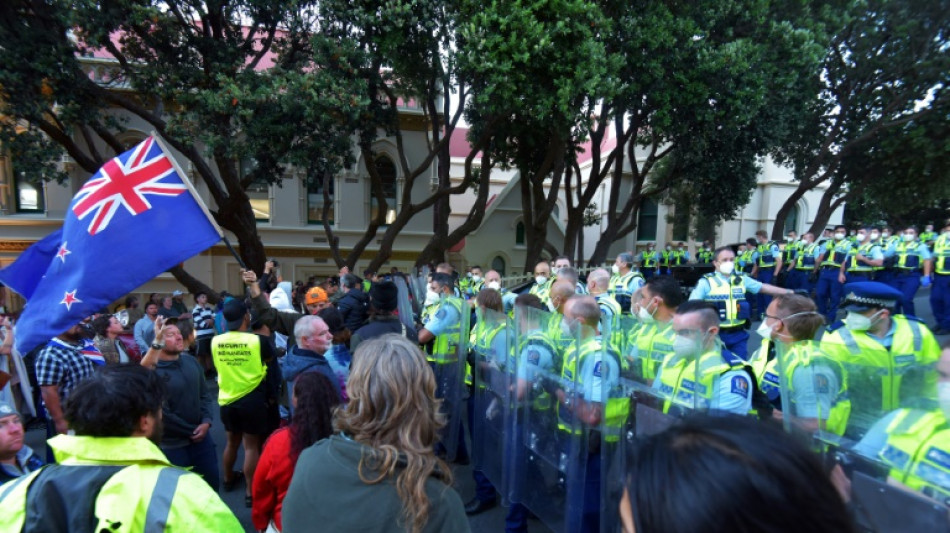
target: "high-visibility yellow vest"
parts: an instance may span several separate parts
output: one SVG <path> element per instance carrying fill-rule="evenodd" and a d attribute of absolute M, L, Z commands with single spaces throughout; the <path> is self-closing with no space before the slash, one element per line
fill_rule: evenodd
<path fill-rule="evenodd" d="M 459 317 L 459 321 L 449 325 L 443 333 L 437 336 L 434 341 L 431 355 L 427 357 L 428 360 L 437 364 L 456 363 L 459 359 L 458 348 L 461 341 L 461 321 L 464 303 L 462 299 L 452 296 L 442 297 L 441 306 L 451 306 L 457 313 Z M 464 312 L 467 312 L 467 305 Z"/>
<path fill-rule="evenodd" d="M 849 257 L 847 271 L 850 272 L 862 272 L 866 273 L 874 271 L 873 267 L 863 262 L 858 261 L 857 256 L 859 254 L 869 258 L 875 245 L 871 243 L 860 245 L 855 252 Z"/>
<path fill-rule="evenodd" d="M 849 377 L 849 386 L 852 399 L 852 417 L 862 415 L 862 422 L 901 407 L 904 400 L 917 400 L 930 396 L 936 387 L 937 373 L 934 367 L 940 355 L 940 348 L 933 336 L 918 320 L 901 315 L 893 315 L 894 329 L 890 350 L 866 332 L 858 332 L 839 326 L 825 333 L 820 344 L 821 350 L 843 366 Z"/>
<path fill-rule="evenodd" d="M 773 253 L 773 247 L 777 245 L 774 241 L 769 241 L 758 245 L 756 249 L 759 255 L 758 260 L 758 265 L 760 268 L 765 267 L 774 267 L 777 259 Z"/>
<path fill-rule="evenodd" d="M 608 347 L 604 349 L 602 342 L 596 338 L 592 337 L 582 341 L 576 352 L 572 353 L 564 360 L 561 372 L 562 382 L 567 383 L 574 382 L 579 389 L 584 388 L 578 373 L 583 367 L 588 357 L 611 358 L 617 365 L 618 372 L 621 364 L 619 355 Z M 611 397 L 611 393 L 616 391 L 607 386 L 604 391 L 604 437 L 609 441 L 615 442 L 619 439 L 620 431 L 629 413 L 630 397 Z M 558 426 L 561 431 L 579 435 L 583 430 L 574 421 L 572 411 L 563 405 L 557 404 Z M 608 363 L 601 359 L 595 362 L 594 373 L 595 377 L 607 368 Z M 619 375 L 607 380 L 613 382 L 612 387 L 619 383 Z"/>
<path fill-rule="evenodd" d="M 941 410 L 928 411 L 913 409 L 901 409 L 887 428 L 888 437 L 885 448 L 879 453 L 879 458 L 891 468 L 889 476 L 907 486 L 943 503 L 950 499 L 950 425 Z"/>
<path fill-rule="evenodd" d="M 745 289 L 742 276 L 738 275 L 732 275 L 727 278 L 717 273 L 710 273 L 703 276 L 708 282 L 710 289 L 704 300 L 709 302 L 716 306 L 719 312 L 721 327 L 735 327 L 744 324 L 750 315 L 749 306 L 745 296 Z"/>
<path fill-rule="evenodd" d="M 651 381 L 656 377 L 657 369 L 666 357 L 673 353 L 673 340 L 675 336 L 671 323 L 653 322 L 655 323 L 644 323 L 637 329 L 628 333 L 626 353 L 631 353 L 636 348 L 637 357 L 634 363 L 639 366 L 633 367 L 628 363 L 627 365 L 636 377 Z"/>
<path fill-rule="evenodd" d="M 484 320 L 479 320 L 471 331 L 469 345 L 474 353 L 476 363 L 483 362 L 491 362 L 493 355 L 496 357 L 501 356 L 501 365 L 507 364 L 508 358 L 508 354 L 494 354 L 493 351 L 493 343 L 497 335 L 505 330 L 507 324 L 504 321 L 496 324 L 486 324 Z M 473 383 L 471 365 L 467 364 L 466 383 L 470 385 Z M 480 388 L 484 388 L 484 383 L 479 383 Z"/>
<path fill-rule="evenodd" d="M 934 267 L 934 273 L 941 275 L 950 275 L 950 235 L 942 235 L 935 241 L 933 253 Z"/>
<path fill-rule="evenodd" d="M 641 267 L 649 269 L 655 269 L 658 260 L 657 256 L 657 252 L 654 250 L 650 250 L 642 252 L 642 263 Z"/>
<path fill-rule="evenodd" d="M 727 361 L 722 353 L 718 347 L 701 355 L 698 364 L 693 359 L 671 355 L 665 360 L 659 373 L 660 385 L 659 389 L 666 397 L 663 410 L 666 414 L 674 404 L 690 409 L 709 410 L 717 390 L 713 385 L 719 376 L 731 370 L 744 370 L 746 365 L 742 360 L 733 354 Z"/>
<path fill-rule="evenodd" d="M 74 501 L 63 501 L 59 509 L 42 509 L 43 512 L 64 513 L 64 521 L 90 519 L 89 530 L 133 532 L 157 530 L 168 531 L 211 531 L 227 533 L 244 532 L 243 528 L 234 515 L 201 477 L 171 464 L 156 445 L 144 437 L 98 437 L 59 435 L 48 441 L 60 464 L 54 466 L 62 491 L 78 486 L 78 490 L 96 490 L 91 484 L 94 479 L 105 480 L 96 494 L 82 494 L 93 500 L 93 517 L 82 517 L 84 510 Z M 10 532 L 23 530 L 28 513 L 28 502 L 40 495 L 30 490 L 45 470 L 41 469 L 8 482 L 0 490 L 0 531 Z M 58 497 L 69 497 L 60 491 Z M 76 480 L 74 484 L 69 481 L 74 475 Z"/>
<path fill-rule="evenodd" d="M 212 355 L 218 375 L 219 386 L 218 403 L 222 406 L 227 405 L 245 396 L 259 386 L 266 376 L 266 368 L 261 358 L 260 337 L 252 333 L 236 331 L 231 331 L 212 338 Z"/>
<path fill-rule="evenodd" d="M 807 245 L 803 245 L 800 250 L 799 260 L 796 265 L 796 270 L 813 270 L 815 266 L 815 251 L 818 246 L 815 242 Z"/>
<path fill-rule="evenodd" d="M 784 380 L 785 391 L 794 391 L 794 382 L 793 378 L 795 371 L 803 368 L 820 364 L 827 367 L 838 377 L 839 387 L 837 391 L 833 391 L 835 396 L 828 413 L 819 413 L 819 418 L 825 421 L 821 429 L 839 435 L 844 434 L 851 411 L 851 402 L 848 394 L 847 375 L 841 364 L 816 349 L 815 345 L 809 341 L 788 346 L 784 353 L 786 376 Z M 782 383 L 781 371 L 778 364 L 778 358 L 774 358 L 765 368 L 760 387 L 767 395 L 775 389 L 781 389 Z M 813 385 L 816 393 L 821 393 L 822 386 L 827 387 L 831 385 L 824 381 L 820 375 L 816 375 Z M 793 398 L 787 398 L 788 402 L 792 402 Z M 794 411 L 786 416 L 794 415 Z"/>
<path fill-rule="evenodd" d="M 846 261 L 848 253 L 851 248 L 851 241 L 843 240 L 835 244 L 833 248 L 829 247 L 826 251 L 826 255 L 825 259 L 821 264 L 822 267 L 840 267 Z"/>
<path fill-rule="evenodd" d="M 919 249 L 920 243 L 916 241 L 910 242 L 902 241 L 896 245 L 895 252 L 897 259 L 897 264 L 895 265 L 898 270 L 909 271 L 920 269 L 922 261 L 921 257 L 921 253 Z"/>
<path fill-rule="evenodd" d="M 529 293 L 538 296 L 541 301 L 546 305 L 548 305 L 550 298 L 550 291 L 554 281 L 553 276 L 544 283 L 540 285 L 536 283 L 533 285 L 529 291 Z"/>

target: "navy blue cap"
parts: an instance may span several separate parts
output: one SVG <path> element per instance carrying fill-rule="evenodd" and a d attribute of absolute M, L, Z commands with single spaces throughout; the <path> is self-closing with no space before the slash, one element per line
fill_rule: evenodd
<path fill-rule="evenodd" d="M 865 311 L 870 309 L 887 308 L 893 308 L 902 298 L 903 294 L 898 290 L 883 283 L 877 282 L 856 282 L 845 284 L 843 290 L 844 295 L 840 307 L 847 311 Z"/>

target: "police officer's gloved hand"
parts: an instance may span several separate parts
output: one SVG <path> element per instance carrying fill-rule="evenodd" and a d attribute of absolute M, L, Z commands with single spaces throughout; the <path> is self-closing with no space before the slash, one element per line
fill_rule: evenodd
<path fill-rule="evenodd" d="M 930 286 L 931 282 L 930 276 L 921 276 L 920 281 L 920 283 L 922 287 L 926 287 Z"/>

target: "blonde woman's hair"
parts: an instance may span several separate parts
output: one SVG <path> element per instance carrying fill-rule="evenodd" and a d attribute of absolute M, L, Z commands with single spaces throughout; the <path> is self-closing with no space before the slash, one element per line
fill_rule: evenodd
<path fill-rule="evenodd" d="M 403 503 L 405 528 L 414 533 L 422 530 L 427 522 L 431 504 L 424 488 L 429 477 L 435 475 L 449 487 L 453 483 L 449 466 L 435 455 L 433 447 L 445 422 L 445 417 L 440 411 L 441 401 L 435 398 L 436 384 L 435 377 L 420 349 L 400 334 L 388 334 L 362 343 L 354 353 L 347 388 L 350 400 L 346 407 L 337 411 L 333 427 L 352 439 L 374 450 L 361 458 L 358 472 L 362 481 L 370 485 L 381 482 L 394 475 L 401 457 L 405 459 L 406 466 L 396 479 L 397 492 Z"/>

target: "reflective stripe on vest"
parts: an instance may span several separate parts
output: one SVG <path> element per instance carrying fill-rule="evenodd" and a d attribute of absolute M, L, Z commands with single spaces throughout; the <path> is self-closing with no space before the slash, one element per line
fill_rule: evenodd
<path fill-rule="evenodd" d="M 769 241 L 763 244 L 759 244 L 756 249 L 759 254 L 758 263 L 758 267 L 774 267 L 776 263 L 776 259 L 773 253 L 773 247 L 777 245 L 773 241 Z"/>
<path fill-rule="evenodd" d="M 710 289 L 704 300 L 713 304 L 718 308 L 721 327 L 734 327 L 746 323 L 748 310 L 745 295 L 745 289 L 741 276 L 730 276 L 728 281 L 723 281 L 718 274 L 712 273 L 702 276 L 708 282 Z M 734 283 L 738 279 L 738 284 Z"/>
<path fill-rule="evenodd" d="M 266 368 L 261 359 L 260 337 L 252 333 L 233 331 L 218 335 L 212 338 L 212 356 L 219 375 L 219 388 L 218 401 L 219 405 L 227 405 L 243 397 L 255 389 L 264 379 L 266 375 Z"/>
<path fill-rule="evenodd" d="M 847 271 L 850 272 L 870 272 L 874 270 L 873 267 L 863 262 L 859 262 L 857 258 L 858 255 L 863 255 L 869 259 L 875 245 L 870 243 L 859 246 L 856 251 L 849 257 Z"/>
<path fill-rule="evenodd" d="M 642 253 L 642 266 L 646 268 L 651 268 L 655 266 L 657 262 L 657 251 L 647 251 Z"/>
<path fill-rule="evenodd" d="M 904 409 L 899 412 L 887 429 L 888 436 L 885 448 L 879 453 L 879 457 L 891 467 L 889 475 L 905 485 L 945 504 L 950 498 L 950 429 L 947 425 L 947 420 L 941 411 L 925 411 L 913 409 Z"/>
<path fill-rule="evenodd" d="M 838 435 L 844 434 L 851 411 L 851 402 L 848 397 L 847 378 L 846 373 L 839 363 L 820 353 L 811 352 L 807 346 L 793 346 L 787 351 L 785 356 L 788 360 L 785 366 L 785 370 L 788 374 L 786 381 L 786 386 L 789 391 L 794 391 L 794 375 L 796 370 L 802 367 L 809 367 L 816 364 L 816 359 L 820 359 L 820 363 L 836 374 L 839 381 L 839 388 L 834 397 L 828 413 L 818 413 L 818 418 L 826 420 L 825 424 L 822 429 Z M 820 393 L 821 382 L 815 375 L 812 383 L 815 393 Z M 788 400 L 790 406 L 794 400 L 794 394 Z M 815 405 L 820 409 L 822 403 L 816 400 Z"/>
<path fill-rule="evenodd" d="M 451 305 L 459 315 L 459 321 L 451 325 L 441 334 L 436 337 L 433 344 L 432 355 L 426 359 L 437 364 L 457 363 L 459 357 L 458 348 L 461 341 L 461 315 L 463 311 L 464 302 L 459 298 L 453 297 L 444 297 L 440 305 Z"/>
<path fill-rule="evenodd" d="M 818 246 L 816 243 L 812 243 L 802 248 L 799 261 L 795 268 L 799 270 L 813 270 L 815 266 L 815 251 Z"/>
<path fill-rule="evenodd" d="M 824 268 L 825 266 L 840 267 L 846 261 L 848 253 L 851 248 L 851 245 L 849 241 L 844 240 L 834 246 L 834 248 L 826 251 L 826 258 L 821 264 Z"/>
<path fill-rule="evenodd" d="M 935 241 L 934 248 L 934 273 L 942 275 L 950 275 L 950 236 L 946 235 L 942 235 Z"/>
<path fill-rule="evenodd" d="M 718 349 L 701 355 L 698 365 L 693 360 L 686 358 L 679 358 L 675 363 L 665 364 L 660 372 L 660 391 L 669 397 L 664 402 L 663 412 L 668 413 L 673 404 L 692 409 L 706 410 L 711 407 L 714 394 L 717 392 L 713 386 L 714 381 L 720 376 L 728 371 L 744 369 L 744 365 L 739 364 L 731 365 L 723 359 Z M 697 378 L 697 365 L 699 374 Z"/>
<path fill-rule="evenodd" d="M 919 243 L 916 241 L 907 243 L 902 241 L 896 245 L 896 255 L 898 259 L 896 267 L 901 270 L 916 270 L 920 268 L 921 264 L 921 254 L 919 250 Z"/>

